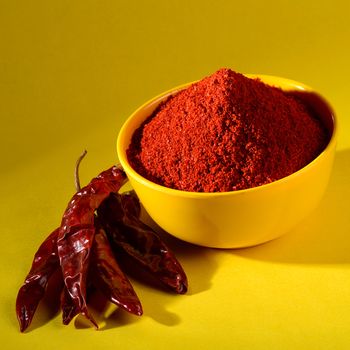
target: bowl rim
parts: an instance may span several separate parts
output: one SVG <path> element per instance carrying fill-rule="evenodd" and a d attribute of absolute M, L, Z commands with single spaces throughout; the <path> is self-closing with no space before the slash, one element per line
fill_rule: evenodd
<path fill-rule="evenodd" d="M 125 137 L 125 133 L 130 123 L 140 111 L 153 104 L 156 106 L 163 100 L 169 96 L 174 94 L 197 82 L 196 80 L 188 83 L 182 84 L 167 90 L 159 94 L 145 102 L 128 117 L 123 124 L 118 134 L 117 141 L 117 152 L 119 161 L 127 175 L 133 178 L 143 185 L 154 190 L 166 193 L 173 196 L 178 196 L 192 198 L 210 198 L 237 195 L 241 195 L 258 191 L 263 191 L 273 186 L 279 186 L 291 180 L 300 176 L 314 166 L 330 152 L 336 144 L 338 128 L 336 115 L 329 102 L 320 95 L 329 108 L 332 114 L 333 128 L 330 138 L 326 146 L 319 155 L 306 165 L 297 171 L 289 175 L 266 184 L 245 189 L 221 192 L 194 192 L 170 188 L 153 182 L 147 179 L 134 170 L 127 159 L 126 150 L 122 150 L 122 141 Z M 307 85 L 297 81 L 272 75 L 256 74 L 243 74 L 246 76 L 254 79 L 258 78 L 267 85 L 279 87 L 286 91 L 296 91 L 317 92 Z"/>

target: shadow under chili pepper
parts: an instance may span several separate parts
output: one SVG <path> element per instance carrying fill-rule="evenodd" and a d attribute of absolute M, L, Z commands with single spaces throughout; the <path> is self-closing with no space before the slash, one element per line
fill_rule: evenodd
<path fill-rule="evenodd" d="M 289 233 L 280 238 L 262 245 L 250 248 L 231 251 L 236 255 L 251 259 L 255 259 L 275 262 L 305 264 L 339 264 L 350 263 L 350 220 L 349 209 L 350 187 L 350 148 L 336 153 L 333 171 L 331 177 L 330 182 L 324 197 L 320 204 L 314 212 L 294 229 Z"/>
<path fill-rule="evenodd" d="M 138 269 L 137 273 L 138 277 L 137 280 L 130 278 L 132 284 L 140 297 L 144 312 L 142 317 L 131 314 L 111 303 L 109 301 L 103 294 L 98 291 L 93 291 L 88 294 L 88 304 L 89 310 L 99 326 L 99 331 L 102 331 L 119 328 L 125 326 L 141 321 L 144 317 L 149 317 L 153 319 L 157 322 L 167 326 L 173 326 L 179 324 L 181 320 L 179 316 L 167 310 L 165 306 L 175 300 L 173 298 L 177 296 L 175 293 L 161 292 L 155 290 L 156 283 L 152 284 L 149 280 L 144 280 L 144 285 L 140 283 L 140 272 Z M 79 315 L 75 318 L 74 325 L 76 329 L 91 329 L 91 323 L 84 317 Z M 128 267 L 129 276 L 133 274 Z"/>
<path fill-rule="evenodd" d="M 167 306 L 178 301 L 184 296 L 182 295 L 177 295 L 164 292 L 165 293 L 157 293 L 150 288 L 145 288 L 143 287 L 139 294 L 143 307 L 144 313 L 144 317 L 148 317 L 152 319 L 156 322 L 165 326 L 170 327 L 175 326 L 181 323 L 181 317 L 177 314 L 167 309 Z"/>
<path fill-rule="evenodd" d="M 105 330 L 114 329 L 129 325 L 140 321 L 140 316 L 133 315 L 118 307 L 116 307 L 116 309 L 108 316 L 104 318 L 104 322 L 105 324 L 101 329 L 101 330 Z"/>
<path fill-rule="evenodd" d="M 113 329 L 131 324 L 135 322 L 139 321 L 140 317 L 131 314 L 111 303 L 99 290 L 94 290 L 89 292 L 88 299 L 88 306 L 91 313 L 94 318 L 97 322 L 99 326 L 99 331 Z M 91 324 L 84 316 L 78 315 L 74 321 L 74 325 L 76 329 L 91 329 Z"/>

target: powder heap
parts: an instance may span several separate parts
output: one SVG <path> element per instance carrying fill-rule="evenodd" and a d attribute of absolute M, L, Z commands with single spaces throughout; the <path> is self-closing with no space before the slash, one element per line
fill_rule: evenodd
<path fill-rule="evenodd" d="M 179 92 L 161 104 L 134 134 L 127 154 L 132 167 L 140 174 L 150 180 L 167 187 L 182 190 L 198 192 L 218 192 L 245 189 L 265 184 L 282 178 L 300 169 L 314 159 L 324 148 L 327 140 L 326 133 L 319 120 L 309 113 L 306 107 L 296 98 L 278 88 L 269 86 L 257 79 L 251 79 L 228 69 L 220 69 L 215 73 Z"/>

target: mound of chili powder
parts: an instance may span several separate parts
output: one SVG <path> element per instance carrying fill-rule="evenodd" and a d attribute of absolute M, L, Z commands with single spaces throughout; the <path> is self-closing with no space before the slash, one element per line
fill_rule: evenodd
<path fill-rule="evenodd" d="M 143 176 L 152 181 L 171 188 L 199 192 L 218 192 L 245 189 L 268 183 L 284 177 L 300 169 L 314 159 L 324 149 L 327 139 L 326 132 L 321 124 L 298 99 L 277 88 L 269 86 L 256 79 L 251 79 L 228 69 L 220 69 L 215 73 L 171 97 L 159 106 L 155 111 L 134 134 L 127 154 L 132 167 Z"/>

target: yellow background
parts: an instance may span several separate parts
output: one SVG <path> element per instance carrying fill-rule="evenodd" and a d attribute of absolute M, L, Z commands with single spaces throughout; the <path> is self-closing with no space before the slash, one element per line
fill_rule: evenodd
<path fill-rule="evenodd" d="M 0 177 L 1 183 L 0 306 L 0 340 L 4 349 L 61 349 L 66 347 L 86 349 L 196 349 L 350 349 L 350 343 L 350 105 L 349 101 L 350 61 L 350 6 L 348 1 L 251 1 L 88 1 L 4 1 L 0 1 Z M 81 182 L 85 183 L 102 170 L 117 162 L 115 143 L 121 124 L 134 109 L 153 96 L 180 84 L 199 79 L 221 67 L 229 67 L 240 72 L 277 75 L 300 81 L 315 88 L 331 102 L 339 118 L 339 139 L 333 174 L 325 198 L 313 214 L 285 237 L 252 249 L 222 251 L 197 247 L 169 240 L 190 277 L 190 290 L 186 296 L 175 296 L 132 280 L 144 307 L 144 316 L 136 318 L 118 310 L 100 317 L 101 331 L 86 328 L 79 318 L 68 327 L 61 325 L 61 316 L 45 304 L 40 307 L 28 334 L 19 334 L 14 308 L 16 294 L 30 266 L 33 255 L 39 244 L 60 222 L 61 216 L 74 190 L 73 169 L 76 158 L 85 147 L 89 151 L 81 169 Z"/>

